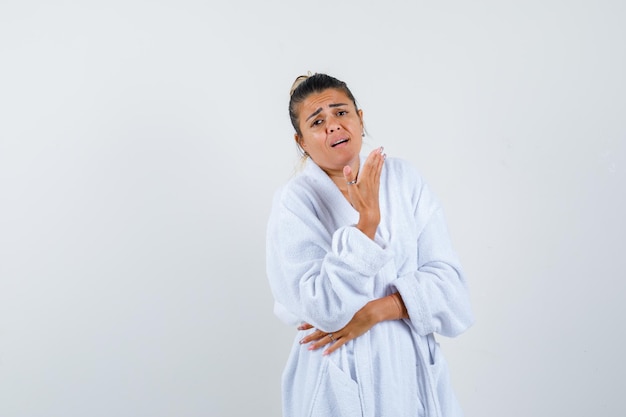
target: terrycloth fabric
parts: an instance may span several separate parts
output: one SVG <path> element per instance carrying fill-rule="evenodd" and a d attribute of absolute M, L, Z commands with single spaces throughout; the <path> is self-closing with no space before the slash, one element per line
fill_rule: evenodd
<path fill-rule="evenodd" d="M 341 329 L 370 300 L 399 291 L 411 319 L 381 322 L 327 357 L 322 355 L 323 349 L 312 351 L 297 342 L 311 331 L 300 331 L 296 336 L 283 376 L 283 417 L 454 417 L 463 415 L 451 389 L 447 366 L 432 333 L 455 336 L 467 329 L 473 321 L 465 279 L 448 235 L 441 207 L 423 180 L 406 161 L 387 157 L 381 175 L 380 196 L 381 220 L 374 242 L 357 229 L 358 214 L 327 175 L 309 159 L 303 171 L 277 192 L 269 221 L 267 237 L 267 271 L 274 298 L 276 315 L 290 326 L 305 322 L 330 333 Z"/>

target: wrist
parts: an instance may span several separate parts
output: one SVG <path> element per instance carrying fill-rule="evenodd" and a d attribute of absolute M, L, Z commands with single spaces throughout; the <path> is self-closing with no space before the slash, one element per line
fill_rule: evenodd
<path fill-rule="evenodd" d="M 397 310 L 397 314 L 396 319 L 405 319 L 409 318 L 408 313 L 408 312 L 400 294 L 398 292 L 391 294 L 389 297 L 391 298 L 395 305 Z"/>
<path fill-rule="evenodd" d="M 388 296 L 380 298 L 371 301 L 367 304 L 368 310 L 368 317 L 374 324 L 389 320 L 393 320 L 398 318 L 397 308 L 394 301 Z"/>
<path fill-rule="evenodd" d="M 358 229 L 373 240 L 377 229 L 380 222 L 380 215 L 374 214 L 360 214 L 359 220 L 356 226 Z"/>

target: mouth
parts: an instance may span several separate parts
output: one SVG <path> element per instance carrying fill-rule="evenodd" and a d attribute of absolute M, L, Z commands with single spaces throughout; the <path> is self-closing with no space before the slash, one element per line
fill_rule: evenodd
<path fill-rule="evenodd" d="M 334 147 L 343 143 L 349 142 L 347 141 L 350 139 L 346 138 L 344 138 L 337 141 L 332 144 L 331 143 L 331 147 Z"/>

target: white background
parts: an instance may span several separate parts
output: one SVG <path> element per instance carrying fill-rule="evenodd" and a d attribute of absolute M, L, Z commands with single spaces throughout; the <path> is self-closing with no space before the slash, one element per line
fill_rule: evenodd
<path fill-rule="evenodd" d="M 265 274 L 265 226 L 274 189 L 289 179 L 298 163 L 287 114 L 288 92 L 294 78 L 307 71 L 326 72 L 348 82 L 365 114 L 368 147 L 384 145 L 388 154 L 410 160 L 427 178 L 444 204 L 452 237 L 468 274 L 477 322 L 464 336 L 443 342 L 456 390 L 467 416 L 624 416 L 626 411 L 623 395 L 624 351 L 626 164 L 626 7 L 623 1 L 328 1 L 303 2 L 287 1 L 15 1 L 2 0 L 0 7 L 0 417 L 53 416 L 278 416 L 280 412 L 280 377 L 295 330 L 282 325 L 272 314 L 272 299 Z"/>

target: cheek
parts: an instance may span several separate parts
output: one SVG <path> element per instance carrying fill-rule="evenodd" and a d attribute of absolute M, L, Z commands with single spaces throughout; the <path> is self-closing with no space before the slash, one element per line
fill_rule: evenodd
<path fill-rule="evenodd" d="M 302 143 L 308 147 L 311 148 L 317 147 L 324 139 L 319 133 L 313 132 L 307 132 L 306 136 L 303 139 Z"/>

